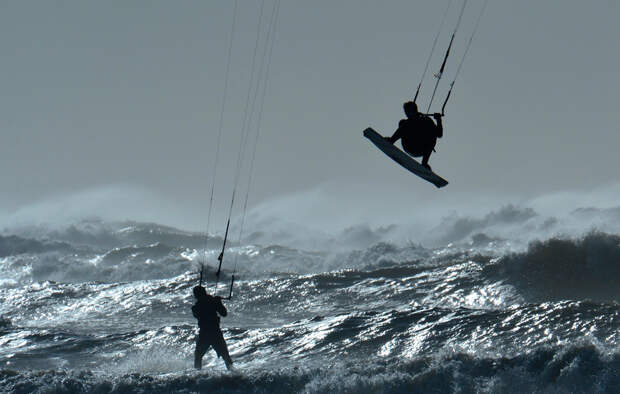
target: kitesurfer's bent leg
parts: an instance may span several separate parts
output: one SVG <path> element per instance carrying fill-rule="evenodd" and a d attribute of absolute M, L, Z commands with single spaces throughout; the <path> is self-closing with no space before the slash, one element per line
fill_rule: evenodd
<path fill-rule="evenodd" d="M 401 128 L 399 127 L 391 137 L 384 137 L 384 138 L 388 143 L 393 144 L 399 139 L 403 136 L 403 132 Z"/>
<path fill-rule="evenodd" d="M 430 171 L 433 171 L 428 163 L 428 162 L 436 144 L 436 138 L 429 141 L 423 145 L 422 151 L 420 156 L 422 156 L 422 163 L 420 163 Z"/>
<path fill-rule="evenodd" d="M 432 149 L 431 151 L 427 151 L 423 156 L 422 162 L 422 166 L 426 167 L 429 171 L 433 171 L 428 163 L 429 158 L 432 153 Z"/>
<path fill-rule="evenodd" d="M 426 152 L 426 150 L 421 149 L 419 145 L 414 144 L 410 142 L 403 141 L 403 149 L 406 153 L 415 158 L 424 156 Z"/>

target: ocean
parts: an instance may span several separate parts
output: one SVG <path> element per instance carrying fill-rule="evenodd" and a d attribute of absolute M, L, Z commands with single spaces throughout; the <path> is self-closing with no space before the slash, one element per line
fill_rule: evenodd
<path fill-rule="evenodd" d="M 575 209 L 562 216 L 546 215 L 531 208 L 508 205 L 473 216 L 453 214 L 415 233 L 416 224 L 383 226 L 353 225 L 332 233 L 305 233 L 298 227 L 265 223 L 252 227 L 243 240 L 229 243 L 223 264 L 224 274 L 215 291 L 215 264 L 223 238 L 152 223 L 87 218 L 61 225 L 37 224 L 7 226 L 0 233 L 0 391 L 19 393 L 167 393 L 295 393 L 620 393 L 620 207 Z M 206 261 L 206 289 L 227 297 L 232 269 L 237 265 L 233 299 L 224 301 L 229 313 L 221 323 L 237 371 L 229 372 L 211 349 L 206 355 L 202 371 L 193 369 L 193 351 L 197 325 L 191 313 L 192 289 L 197 283 L 200 263 Z"/>

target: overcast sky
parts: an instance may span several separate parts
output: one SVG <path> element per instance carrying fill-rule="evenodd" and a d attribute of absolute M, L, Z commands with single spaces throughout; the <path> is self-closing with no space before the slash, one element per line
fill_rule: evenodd
<path fill-rule="evenodd" d="M 619 182 L 620 111 L 620 7 L 615 0 L 490 1 L 446 111 L 443 136 L 429 164 L 451 184 L 441 190 L 407 172 L 376 150 L 361 134 L 368 125 L 387 135 L 393 132 L 402 116 L 402 102 L 412 97 L 426 61 L 447 0 L 393 1 L 284 0 L 281 6 L 249 207 L 285 202 L 319 220 L 353 222 L 386 212 L 386 221 L 431 204 L 447 211 L 458 210 L 459 201 L 497 196 L 507 203 L 556 192 L 601 188 Z M 49 206 L 48 219 L 83 202 L 85 213 L 119 212 L 130 219 L 160 221 L 200 229 L 207 213 L 219 114 L 222 103 L 227 48 L 234 1 L 216 1 L 57 1 L 3 1 L 0 5 L 1 88 L 0 93 L 0 211 L 9 216 L 34 206 Z M 233 45 L 231 76 L 215 202 L 216 221 L 225 215 L 230 198 L 260 1 L 240 0 Z M 440 103 L 460 59 L 483 0 L 470 0 L 440 87 Z M 455 0 L 428 75 L 438 71 L 461 1 Z M 427 77 L 419 103 L 427 104 L 433 81 Z"/>

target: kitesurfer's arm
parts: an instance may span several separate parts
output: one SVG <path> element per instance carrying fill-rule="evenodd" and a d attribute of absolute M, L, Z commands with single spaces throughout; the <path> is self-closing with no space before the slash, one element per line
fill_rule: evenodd
<path fill-rule="evenodd" d="M 197 319 L 201 318 L 199 316 L 198 309 L 197 305 L 193 305 L 195 306 L 192 306 L 192 310 L 193 316 Z"/>
<path fill-rule="evenodd" d="M 227 310 L 223 304 L 222 303 L 222 298 L 220 297 L 216 297 L 216 310 L 221 316 L 226 317 L 227 315 Z"/>
<path fill-rule="evenodd" d="M 436 122 L 437 136 L 438 138 L 442 138 L 443 137 L 443 133 L 442 116 L 440 113 L 435 113 L 433 116 Z"/>

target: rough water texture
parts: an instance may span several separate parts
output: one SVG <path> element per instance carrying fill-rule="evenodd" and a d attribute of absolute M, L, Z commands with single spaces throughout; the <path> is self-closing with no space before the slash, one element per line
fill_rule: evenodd
<path fill-rule="evenodd" d="M 580 209 L 563 218 L 545 217 L 532 210 L 509 206 L 479 217 L 448 217 L 421 236 L 403 235 L 408 230 L 398 226 L 375 228 L 357 225 L 331 237 L 321 234 L 282 237 L 265 229 L 251 233 L 242 244 L 232 244 L 226 253 L 226 276 L 237 261 L 238 278 L 233 299 L 226 302 L 230 314 L 221 323 L 238 372 L 230 374 L 210 350 L 205 358 L 206 368 L 199 373 L 191 368 L 196 323 L 190 310 L 199 261 L 204 260 L 205 236 L 155 224 L 86 220 L 62 227 L 26 226 L 3 229 L 0 240 L 0 391 L 73 393 L 78 392 L 209 392 L 266 393 L 313 392 L 388 393 L 468 392 L 620 393 L 620 235 L 620 209 Z M 209 289 L 213 289 L 214 264 L 222 239 L 210 238 L 206 254 Z M 219 295 L 227 295 L 228 276 L 220 284 Z M 316 247 L 303 246 L 310 238 Z"/>

